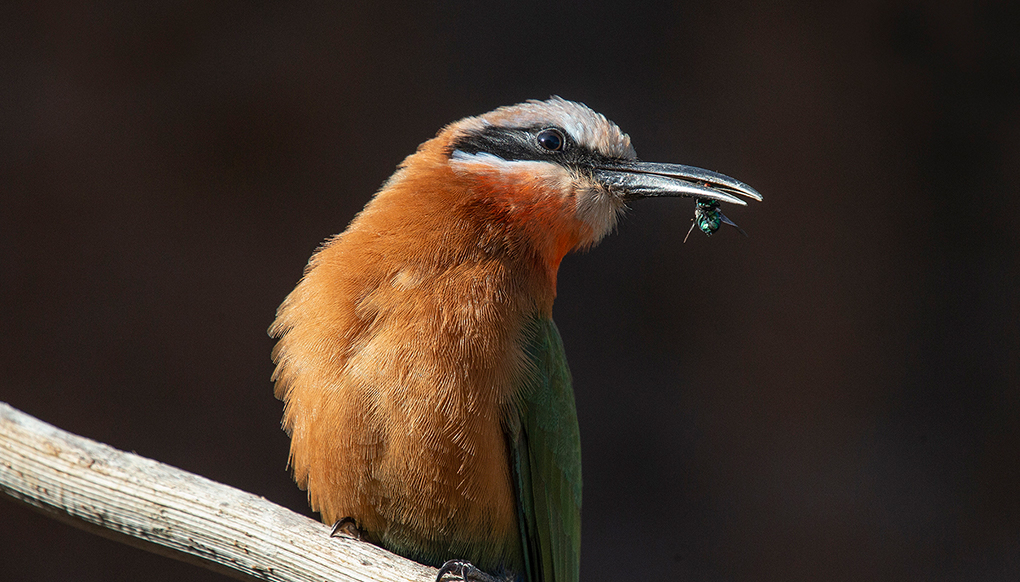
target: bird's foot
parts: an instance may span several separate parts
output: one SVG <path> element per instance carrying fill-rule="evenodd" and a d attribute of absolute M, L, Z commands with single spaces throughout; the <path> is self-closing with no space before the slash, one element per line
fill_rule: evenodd
<path fill-rule="evenodd" d="M 506 582 L 506 580 L 486 573 L 480 570 L 472 564 L 464 560 L 453 559 L 445 562 L 439 570 L 437 575 L 436 582 L 442 582 L 444 577 L 449 575 L 464 582 Z"/>
<path fill-rule="evenodd" d="M 344 536 L 353 538 L 362 541 L 364 532 L 361 528 L 359 528 L 355 519 L 351 517 L 344 517 L 335 523 L 330 534 L 330 537 Z"/>

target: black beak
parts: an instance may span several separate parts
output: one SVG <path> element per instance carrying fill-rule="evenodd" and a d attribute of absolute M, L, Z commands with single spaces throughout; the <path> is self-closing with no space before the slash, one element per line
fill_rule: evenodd
<path fill-rule="evenodd" d="M 727 176 L 695 167 L 673 164 L 636 161 L 616 161 L 600 164 L 594 168 L 595 178 L 611 190 L 620 193 L 625 200 L 653 197 L 691 197 L 714 200 L 742 205 L 747 205 L 741 196 L 759 201 L 763 199 L 759 193 L 748 185 Z"/>

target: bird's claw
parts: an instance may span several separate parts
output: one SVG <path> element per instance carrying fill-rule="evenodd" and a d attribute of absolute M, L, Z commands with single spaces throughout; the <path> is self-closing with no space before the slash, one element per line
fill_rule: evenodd
<path fill-rule="evenodd" d="M 444 577 L 448 575 L 458 578 L 464 582 L 506 582 L 505 580 L 486 573 L 480 570 L 472 564 L 464 560 L 454 559 L 446 562 L 441 566 L 437 574 L 436 582 L 442 582 Z"/>
<path fill-rule="evenodd" d="M 359 528 L 355 519 L 351 517 L 344 517 L 336 522 L 331 530 L 330 537 L 335 537 L 342 536 L 351 537 L 358 540 L 362 540 L 364 531 Z"/>

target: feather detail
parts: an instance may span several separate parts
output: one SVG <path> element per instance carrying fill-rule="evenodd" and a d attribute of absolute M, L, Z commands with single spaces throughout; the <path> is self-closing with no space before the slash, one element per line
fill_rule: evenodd
<path fill-rule="evenodd" d="M 508 439 L 511 445 L 520 532 L 525 564 L 525 579 L 529 582 L 575 582 L 579 579 L 581 494 L 582 490 L 581 461 L 579 430 L 571 378 L 559 332 L 550 318 L 535 319 L 527 353 L 533 368 L 528 380 L 519 414 L 509 422 Z"/>
<path fill-rule="evenodd" d="M 550 313 L 554 290 L 543 257 L 518 230 L 501 228 L 480 211 L 488 202 L 463 194 L 468 190 L 431 141 L 410 158 L 343 234 L 330 239 L 314 254 L 300 283 L 282 304 L 270 333 L 281 338 L 274 351 L 276 394 L 286 402 L 283 425 L 292 438 L 290 463 L 299 486 L 307 489 L 311 505 L 327 523 L 353 516 L 369 540 L 433 566 L 452 556 L 469 559 L 482 569 L 518 571 L 522 556 L 503 420 L 521 399 L 518 392 L 528 368 L 523 329 L 534 315 Z"/>

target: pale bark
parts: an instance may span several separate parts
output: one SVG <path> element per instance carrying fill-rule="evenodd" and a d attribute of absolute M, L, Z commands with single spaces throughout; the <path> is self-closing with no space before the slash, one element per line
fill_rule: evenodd
<path fill-rule="evenodd" d="M 345 537 L 330 538 L 328 527 L 261 498 L 209 479 L 63 431 L 0 402 L 0 491 L 59 520 L 114 540 L 217 571 L 234 578 L 282 581 L 434 582 L 437 571 L 390 553 L 375 546 Z"/>

